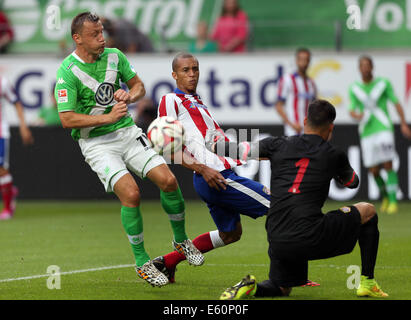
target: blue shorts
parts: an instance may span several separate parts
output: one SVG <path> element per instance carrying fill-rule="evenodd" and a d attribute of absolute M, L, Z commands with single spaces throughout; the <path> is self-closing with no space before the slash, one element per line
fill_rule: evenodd
<path fill-rule="evenodd" d="M 9 139 L 0 138 L 0 167 L 7 169 L 9 168 L 9 147 L 8 149 L 9 143 Z"/>
<path fill-rule="evenodd" d="M 244 177 L 238 176 L 233 170 L 229 169 L 220 172 L 224 177 L 228 183 L 226 190 L 219 189 L 220 191 L 210 187 L 200 174 L 195 173 L 193 179 L 194 187 L 201 198 L 207 203 L 212 217 L 219 231 L 227 232 L 234 231 L 238 222 L 240 221 L 240 214 L 246 215 L 255 219 L 262 216 L 266 215 L 268 211 L 270 203 L 270 193 L 268 189 L 260 183 Z"/>

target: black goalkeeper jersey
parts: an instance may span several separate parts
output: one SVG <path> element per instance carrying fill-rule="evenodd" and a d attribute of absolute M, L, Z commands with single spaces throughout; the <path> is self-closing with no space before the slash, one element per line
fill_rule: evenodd
<path fill-rule="evenodd" d="M 350 165 L 346 154 L 323 139 L 318 135 L 311 135 L 305 134 L 301 136 L 281 137 L 271 137 L 261 140 L 258 145 L 260 158 L 268 158 L 271 163 L 271 203 L 266 222 L 267 233 L 270 241 L 287 242 L 312 241 L 316 238 L 315 233 L 321 232 L 322 207 L 328 196 L 331 178 L 335 178 L 345 186 L 352 188 L 358 185 L 358 178 Z"/>

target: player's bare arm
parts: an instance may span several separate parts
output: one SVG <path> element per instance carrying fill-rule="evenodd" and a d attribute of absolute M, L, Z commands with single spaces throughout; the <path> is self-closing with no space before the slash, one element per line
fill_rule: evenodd
<path fill-rule="evenodd" d="M 145 89 L 144 84 L 138 76 L 136 75 L 128 81 L 127 80 L 127 85 L 129 89 L 129 92 L 126 92 L 126 91 L 122 89 L 118 89 L 114 94 L 114 99 L 119 102 L 122 101 L 126 103 L 127 104 L 135 102 L 141 98 L 145 96 L 146 92 Z"/>
<path fill-rule="evenodd" d="M 408 139 L 411 139 L 411 130 L 407 123 L 405 119 L 404 111 L 400 103 L 396 103 L 395 106 L 395 107 L 400 118 L 400 128 L 403 135 L 405 137 Z"/>
<path fill-rule="evenodd" d="M 77 113 L 73 111 L 61 112 L 59 114 L 62 125 L 65 128 L 76 129 L 80 128 L 93 127 L 105 125 L 117 122 L 123 117 L 126 116 L 128 111 L 126 103 L 122 101 L 114 105 L 110 113 L 98 115 L 90 115 Z"/>
<path fill-rule="evenodd" d="M 19 128 L 21 137 L 24 144 L 27 145 L 34 143 L 34 139 L 30 130 L 25 121 L 23 107 L 20 101 L 16 101 L 15 105 L 20 125 Z"/>
<path fill-rule="evenodd" d="M 282 101 L 277 101 L 276 105 L 275 103 L 275 108 L 282 119 L 284 123 L 290 126 L 299 133 L 302 131 L 302 128 L 300 124 L 292 122 L 288 119 L 287 115 L 284 108 L 284 102 Z"/>

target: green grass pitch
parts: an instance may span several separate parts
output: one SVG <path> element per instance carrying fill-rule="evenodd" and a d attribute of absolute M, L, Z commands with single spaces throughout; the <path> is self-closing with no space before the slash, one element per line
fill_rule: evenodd
<path fill-rule="evenodd" d="M 113 300 L 216 300 L 225 288 L 237 282 L 248 273 L 254 274 L 259 281 L 267 278 L 269 264 L 264 219 L 255 220 L 243 216 L 243 237 L 239 242 L 207 253 L 205 264 L 200 267 L 189 266 L 184 260 L 177 268 L 176 283 L 160 288 L 154 288 L 137 278 L 134 270 L 132 252 L 121 225 L 119 203 L 115 200 L 88 202 L 57 202 L 19 201 L 15 217 L 8 221 L 0 221 L 0 300 L 40 299 Z M 411 273 L 411 202 L 401 202 L 399 214 L 390 216 L 379 214 L 380 242 L 376 271 L 376 278 L 383 289 L 390 295 L 389 299 L 411 299 L 410 286 L 406 284 Z M 309 262 L 309 279 L 321 283 L 319 287 L 294 288 L 288 300 L 356 299 L 355 290 L 347 289 L 347 267 L 351 265 L 361 265 L 358 244 L 351 254 L 324 260 Z M 152 258 L 170 252 L 172 234 L 168 219 L 159 202 L 143 201 L 141 206 L 144 222 L 145 247 Z M 216 229 L 205 204 L 201 202 L 186 201 L 186 224 L 189 237 L 193 239 L 196 235 Z M 59 266 L 61 274 L 60 289 L 48 289 L 47 284 L 47 268 L 51 265 Z M 340 207 L 341 203 L 327 202 L 324 212 Z"/>

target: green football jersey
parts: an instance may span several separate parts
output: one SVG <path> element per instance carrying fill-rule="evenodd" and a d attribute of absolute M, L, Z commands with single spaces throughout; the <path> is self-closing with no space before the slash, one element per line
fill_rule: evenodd
<path fill-rule="evenodd" d="M 395 104 L 399 101 L 395 94 L 390 81 L 384 78 L 377 77 L 369 83 L 365 83 L 357 81 L 350 86 L 349 91 L 350 104 L 349 109 L 350 111 L 363 112 L 364 116 L 359 125 L 359 133 L 361 138 L 383 131 L 393 131 L 393 125 L 389 114 L 387 102 L 390 101 Z"/>
<path fill-rule="evenodd" d="M 100 55 L 96 62 L 92 63 L 86 63 L 79 58 L 74 52 L 65 58 L 57 72 L 57 80 L 55 90 L 55 96 L 59 112 L 72 111 L 83 114 L 96 115 L 109 113 L 116 102 L 114 99 L 114 92 L 121 88 L 120 81 L 125 83 L 135 76 L 136 73 L 124 54 L 120 50 L 113 48 L 105 48 L 104 52 Z M 133 120 L 129 114 L 115 123 L 101 126 L 77 129 L 73 129 L 71 134 L 74 139 L 86 138 L 100 136 L 114 131 L 121 128 L 135 125 Z"/>

